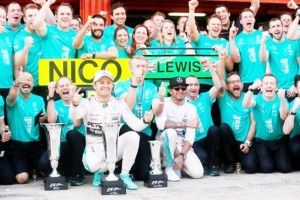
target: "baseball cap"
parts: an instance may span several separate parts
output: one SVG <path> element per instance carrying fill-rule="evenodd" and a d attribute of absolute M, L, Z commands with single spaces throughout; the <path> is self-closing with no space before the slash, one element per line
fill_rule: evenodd
<path fill-rule="evenodd" d="M 181 85 L 188 86 L 188 84 L 186 84 L 185 78 L 184 78 L 180 76 L 176 76 L 178 77 L 174 77 L 170 79 L 169 88 L 172 88 L 178 85 Z"/>
<path fill-rule="evenodd" d="M 112 75 L 109 71 L 105 70 L 103 70 L 96 72 L 96 74 L 94 76 L 93 83 L 97 82 L 97 81 L 103 77 L 107 77 L 109 78 L 113 81 L 114 79 Z"/>

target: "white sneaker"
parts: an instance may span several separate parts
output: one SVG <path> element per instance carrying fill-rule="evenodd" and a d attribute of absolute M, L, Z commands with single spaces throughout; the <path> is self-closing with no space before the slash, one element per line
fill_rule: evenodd
<path fill-rule="evenodd" d="M 168 179 L 168 181 L 172 181 L 176 182 L 181 180 L 180 179 L 176 174 L 172 167 L 166 167 L 165 171 Z"/>

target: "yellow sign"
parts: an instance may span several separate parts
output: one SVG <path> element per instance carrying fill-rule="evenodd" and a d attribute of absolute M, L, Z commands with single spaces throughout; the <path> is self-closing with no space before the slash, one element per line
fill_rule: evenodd
<path fill-rule="evenodd" d="M 94 75 L 97 71 L 102 70 L 106 70 L 110 71 L 115 78 L 114 82 L 126 80 L 131 76 L 129 69 L 129 59 L 128 58 L 124 59 L 41 59 L 39 62 L 39 85 L 48 85 L 49 82 L 58 80 L 59 77 L 64 76 L 68 77 L 73 80 L 74 85 L 88 86 L 92 85 Z"/>

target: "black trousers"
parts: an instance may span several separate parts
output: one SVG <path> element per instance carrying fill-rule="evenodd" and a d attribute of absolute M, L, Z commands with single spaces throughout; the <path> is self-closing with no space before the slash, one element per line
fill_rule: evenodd
<path fill-rule="evenodd" d="M 293 164 L 295 168 L 300 169 L 300 135 L 297 135 L 291 138 L 290 137 L 288 143 L 288 147 L 292 160 Z"/>
<path fill-rule="evenodd" d="M 4 185 L 13 184 L 15 183 L 15 175 L 11 164 L 7 158 L 5 157 L 0 157 L 0 185 Z"/>
<path fill-rule="evenodd" d="M 216 126 L 211 126 L 208 130 L 207 137 L 194 142 L 193 147 L 194 151 L 200 160 L 203 166 L 206 167 L 209 165 L 219 165 L 220 163 L 220 155 L 219 157 L 220 151 L 220 135 L 219 128 Z"/>
<path fill-rule="evenodd" d="M 238 141 L 236 140 L 234 136 L 233 132 L 231 128 L 228 124 L 224 123 L 220 125 L 221 139 L 221 146 L 222 158 L 225 165 L 231 164 L 235 164 L 237 162 L 241 162 L 242 166 L 246 173 L 254 173 L 258 171 L 258 162 L 254 147 L 255 144 L 249 148 L 249 152 L 245 155 L 240 149 L 240 145 L 244 142 Z"/>

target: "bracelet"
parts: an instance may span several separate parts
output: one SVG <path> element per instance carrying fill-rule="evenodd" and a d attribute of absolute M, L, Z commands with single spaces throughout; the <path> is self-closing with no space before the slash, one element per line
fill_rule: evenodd
<path fill-rule="evenodd" d="M 146 124 L 150 124 L 150 122 L 146 122 L 144 118 L 143 119 L 143 123 Z"/>
<path fill-rule="evenodd" d="M 139 87 L 131 84 L 130 84 L 130 87 L 135 88 Z"/>
<path fill-rule="evenodd" d="M 290 115 L 296 115 L 296 112 L 294 112 L 290 111 Z"/>
<path fill-rule="evenodd" d="M 188 41 L 183 42 L 186 44 L 191 42 L 187 40 Z"/>

